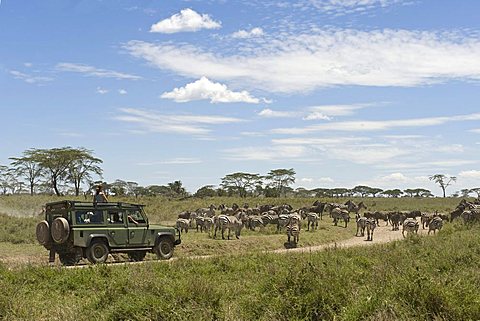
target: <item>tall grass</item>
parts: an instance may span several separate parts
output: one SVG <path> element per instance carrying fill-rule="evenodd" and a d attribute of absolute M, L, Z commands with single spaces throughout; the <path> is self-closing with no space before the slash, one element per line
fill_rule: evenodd
<path fill-rule="evenodd" d="M 39 267 L 25 267 L 18 270 L 8 270 L 0 264 L 0 319 L 11 320 L 245 320 L 478 320 L 480 316 L 480 242 L 478 225 L 470 229 L 455 224 L 446 227 L 435 237 L 409 237 L 404 241 L 362 248 L 340 249 L 304 254 L 261 254 L 233 255 L 204 260 L 181 259 L 167 263 L 150 262 L 140 265 L 116 266 L 93 266 L 82 269 L 74 269 Z"/>

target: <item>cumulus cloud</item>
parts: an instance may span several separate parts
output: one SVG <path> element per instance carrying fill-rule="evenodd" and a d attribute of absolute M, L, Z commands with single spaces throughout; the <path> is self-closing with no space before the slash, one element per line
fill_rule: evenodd
<path fill-rule="evenodd" d="M 120 95 L 126 95 L 128 93 L 127 90 L 123 89 L 119 89 L 118 92 Z"/>
<path fill-rule="evenodd" d="M 56 65 L 56 69 L 60 71 L 69 72 L 73 72 L 85 74 L 88 76 L 103 78 L 113 78 L 120 79 L 137 80 L 142 78 L 142 77 L 125 73 L 109 70 L 98 68 L 91 66 L 83 64 L 71 63 L 67 63 L 63 62 Z"/>
<path fill-rule="evenodd" d="M 9 73 L 16 79 L 22 80 L 30 84 L 35 84 L 47 82 L 53 80 L 53 78 L 49 77 L 39 76 L 23 73 L 19 71 L 15 70 L 11 70 Z"/>
<path fill-rule="evenodd" d="M 395 4 L 404 3 L 411 3 L 411 1 L 399 0 L 308 0 L 301 4 L 305 7 L 310 6 L 320 10 L 325 13 L 339 15 L 343 15 L 353 13 L 365 12 L 365 11 L 380 7 L 387 7 Z"/>
<path fill-rule="evenodd" d="M 250 38 L 259 37 L 264 35 L 263 29 L 258 27 L 256 27 L 252 29 L 248 31 L 249 30 L 240 30 L 232 34 L 233 39 L 234 38 L 241 39 L 245 39 Z"/>
<path fill-rule="evenodd" d="M 427 85 L 452 80 L 480 80 L 480 39 L 469 35 L 424 31 L 386 30 L 363 31 L 348 29 L 330 29 L 304 33 L 278 34 L 267 39 L 250 50 L 243 51 L 239 50 L 232 54 L 221 54 L 214 50 L 208 51 L 192 45 L 165 43 L 158 44 L 141 41 L 130 41 L 124 47 L 134 56 L 145 60 L 159 68 L 169 70 L 188 77 L 207 77 L 222 80 L 235 81 L 268 91 L 289 93 L 310 91 L 322 87 L 345 85 L 374 86 L 395 86 L 406 87 Z"/>
<path fill-rule="evenodd" d="M 304 157 L 306 155 L 307 149 L 302 146 L 272 146 L 270 147 L 245 147 L 228 149 L 224 150 L 225 156 L 224 158 L 228 160 L 249 161 L 283 161 L 286 159 L 296 159 Z"/>
<path fill-rule="evenodd" d="M 119 115 L 114 118 L 117 120 L 136 125 L 141 129 L 147 132 L 160 133 L 172 133 L 188 135 L 203 136 L 207 135 L 212 130 L 209 126 L 243 122 L 243 120 L 236 118 L 220 116 L 179 115 L 174 115 L 162 114 L 146 110 L 131 108 L 122 108 Z"/>
<path fill-rule="evenodd" d="M 200 14 L 193 10 L 189 8 L 182 10 L 178 13 L 171 16 L 170 18 L 162 20 L 151 26 L 150 32 L 159 33 L 164 33 L 168 34 L 182 32 L 193 32 L 198 31 L 202 29 L 217 29 L 221 27 L 221 23 L 213 20 L 208 14 Z"/>
<path fill-rule="evenodd" d="M 203 77 L 192 83 L 187 84 L 185 87 L 175 88 L 170 92 L 166 92 L 161 95 L 161 98 L 171 99 L 177 102 L 187 102 L 197 100 L 203 100 L 208 99 L 212 103 L 230 103 L 239 102 L 252 103 L 256 104 L 260 102 L 260 99 L 251 96 L 247 91 L 235 92 L 228 89 L 226 85 L 219 83 L 212 82 L 207 77 Z"/>

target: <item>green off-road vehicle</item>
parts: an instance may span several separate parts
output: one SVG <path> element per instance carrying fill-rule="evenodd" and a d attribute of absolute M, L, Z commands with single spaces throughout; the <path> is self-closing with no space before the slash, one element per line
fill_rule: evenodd
<path fill-rule="evenodd" d="M 61 263 L 65 265 L 74 265 L 83 258 L 87 258 L 92 263 L 102 263 L 107 260 L 109 253 L 127 253 L 131 261 L 139 261 L 143 260 L 147 252 L 153 252 L 161 259 L 168 259 L 172 257 L 175 245 L 181 244 L 180 231 L 176 228 L 149 224 L 143 205 L 126 203 L 97 203 L 73 201 L 62 201 L 46 204 L 45 213 L 45 220 L 39 223 L 36 228 L 37 241 L 50 251 L 50 262 L 54 262 L 56 253 L 58 253 Z"/>

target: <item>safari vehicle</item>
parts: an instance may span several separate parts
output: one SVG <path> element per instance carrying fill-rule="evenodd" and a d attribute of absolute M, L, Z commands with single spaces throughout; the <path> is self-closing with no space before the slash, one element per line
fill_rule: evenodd
<path fill-rule="evenodd" d="M 174 246 L 181 243 L 180 231 L 173 227 L 168 227 L 150 224 L 144 210 L 144 205 L 125 203 L 97 203 L 73 201 L 66 200 L 47 204 L 45 210 L 45 220 L 37 224 L 36 233 L 38 242 L 51 252 L 49 262 L 54 262 L 56 253 L 58 253 L 61 263 L 65 265 L 73 265 L 79 262 L 82 258 L 86 258 L 92 263 L 102 263 L 107 260 L 109 253 L 127 253 L 131 261 L 142 261 L 148 252 L 153 252 L 161 259 L 168 259 L 172 257 L 174 250 Z"/>

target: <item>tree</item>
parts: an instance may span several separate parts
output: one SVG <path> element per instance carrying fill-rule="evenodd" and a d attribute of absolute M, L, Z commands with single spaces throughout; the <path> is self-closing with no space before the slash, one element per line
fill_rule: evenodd
<path fill-rule="evenodd" d="M 238 173 L 229 174 L 222 178 L 221 186 L 229 192 L 237 194 L 241 197 L 246 197 L 249 191 L 253 190 L 258 183 L 262 180 L 262 177 L 258 174 L 242 173 L 244 172 L 236 172 Z"/>
<path fill-rule="evenodd" d="M 82 148 L 78 149 L 73 149 L 70 151 L 72 159 L 72 161 L 68 167 L 67 172 L 67 179 L 74 184 L 75 194 L 77 197 L 80 192 L 80 187 L 82 183 L 87 183 L 92 181 L 92 174 L 97 174 L 95 175 L 101 176 L 103 171 L 98 164 L 104 163 L 101 159 L 93 157 L 92 151 Z"/>
<path fill-rule="evenodd" d="M 18 176 L 22 176 L 28 181 L 29 185 L 30 195 L 33 195 L 35 191 L 35 186 L 41 181 L 43 171 L 38 161 L 34 156 L 34 149 L 29 149 L 31 150 L 24 151 L 22 157 L 15 157 L 9 158 L 14 161 L 11 164 L 13 170 Z"/>
<path fill-rule="evenodd" d="M 368 186 L 359 185 L 355 187 L 351 190 L 354 194 L 358 194 L 362 197 L 366 197 L 369 194 L 371 194 L 371 190 L 372 188 Z"/>
<path fill-rule="evenodd" d="M 127 194 L 127 182 L 119 179 L 118 179 L 111 183 L 110 186 L 110 191 L 116 196 L 123 196 Z"/>
<path fill-rule="evenodd" d="M 266 179 L 270 181 L 272 186 L 277 192 L 277 196 L 286 195 L 286 188 L 291 184 L 295 183 L 295 175 L 296 173 L 293 168 L 289 169 L 280 169 L 272 170 L 267 174 Z"/>
<path fill-rule="evenodd" d="M 2 194 L 7 194 L 7 191 L 9 187 L 10 182 L 9 181 L 9 170 L 7 166 L 1 165 L 0 166 L 0 187 L 2 191 Z"/>
<path fill-rule="evenodd" d="M 469 189 L 461 189 L 460 191 L 461 197 L 466 198 L 468 198 L 470 193 L 473 191 Z"/>
<path fill-rule="evenodd" d="M 470 189 L 471 192 L 476 193 L 478 198 L 480 198 L 480 187 L 478 188 L 474 188 Z"/>
<path fill-rule="evenodd" d="M 217 191 L 215 190 L 213 185 L 206 185 L 198 189 L 194 195 L 196 197 L 201 197 L 199 198 L 208 197 L 213 197 L 217 195 Z"/>
<path fill-rule="evenodd" d="M 446 175 L 442 174 L 436 174 L 429 177 L 430 180 L 433 181 L 438 184 L 441 188 L 443 192 L 443 197 L 446 197 L 446 188 L 455 182 L 457 178 L 453 176 L 447 177 Z"/>
<path fill-rule="evenodd" d="M 369 193 L 370 195 L 371 193 L 372 197 L 376 197 L 376 195 L 384 191 L 382 190 L 384 189 L 378 188 L 370 188 Z"/>
<path fill-rule="evenodd" d="M 186 190 L 183 186 L 182 182 L 179 180 L 178 180 L 171 183 L 168 183 L 168 186 L 175 195 L 176 196 L 184 196 L 187 194 Z"/>
<path fill-rule="evenodd" d="M 386 190 L 382 192 L 382 194 L 388 197 L 392 197 L 396 198 L 400 197 L 403 193 L 400 189 L 394 189 L 390 190 Z"/>
<path fill-rule="evenodd" d="M 407 194 L 408 197 L 414 197 L 415 191 L 414 189 L 406 189 L 403 191 L 406 195 Z"/>

